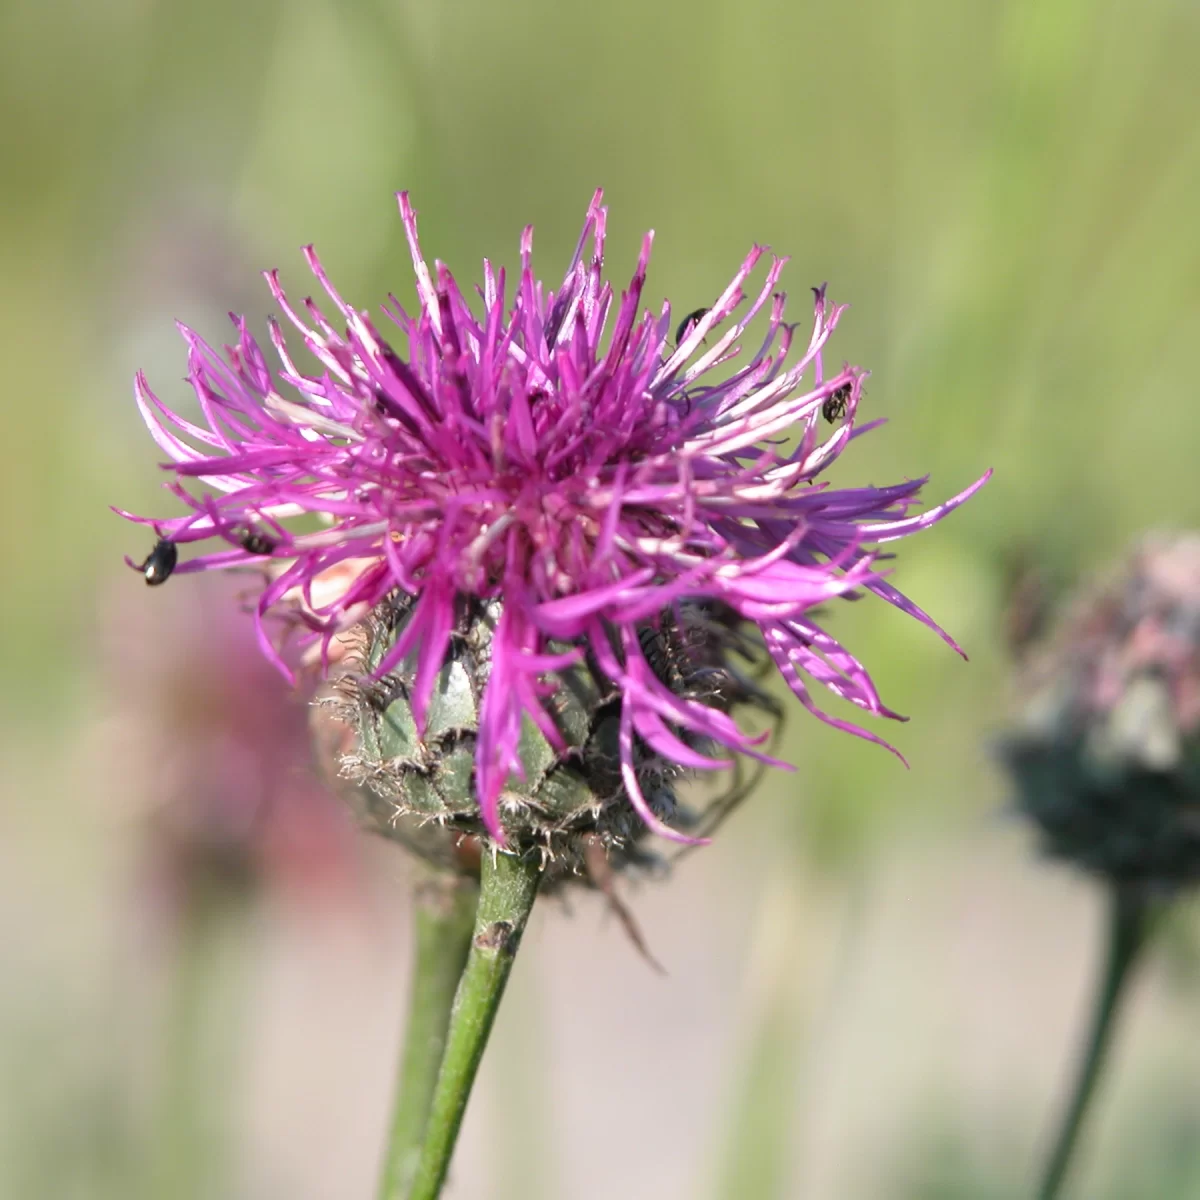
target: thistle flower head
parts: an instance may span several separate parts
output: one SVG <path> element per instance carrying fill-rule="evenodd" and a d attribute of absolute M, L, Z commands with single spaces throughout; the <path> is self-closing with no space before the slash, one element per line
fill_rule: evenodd
<path fill-rule="evenodd" d="M 1200 535 L 1159 535 L 1142 540 L 1111 578 L 1082 591 L 1053 635 L 1029 656 L 1018 680 L 1022 706 L 1016 731 L 1003 743 L 1004 758 L 1017 783 L 1020 805 L 1038 823 L 1048 852 L 1077 863 L 1112 882 L 1163 894 L 1200 878 Z"/>
<path fill-rule="evenodd" d="M 444 264 L 426 265 L 408 195 L 398 197 L 416 275 L 417 309 L 410 315 L 393 296 L 384 307 L 389 333 L 340 297 L 311 247 L 304 254 L 334 311 L 288 301 L 274 271 L 266 275 L 273 296 L 319 367 L 303 370 L 275 321 L 269 335 L 280 364 L 274 371 L 241 317 L 223 356 L 182 326 L 202 423 L 171 411 L 138 375 L 136 400 L 175 477 L 167 486 L 191 511 L 171 520 L 134 517 L 177 546 L 216 545 L 175 565 L 174 574 L 272 564 L 256 605 L 263 649 L 286 671 L 266 619 L 273 614 L 302 625 L 327 658 L 334 639 L 376 613 L 369 675 L 397 680 L 411 714 L 413 739 L 424 741 L 471 629 L 487 627 L 475 643 L 469 771 L 480 828 L 503 841 L 502 795 L 531 769 L 522 752 L 534 734 L 560 762 L 586 755 L 564 718 L 561 687 L 580 670 L 614 719 L 611 760 L 615 785 L 648 828 L 681 841 L 646 792 L 648 758 L 679 768 L 723 768 L 722 750 L 762 756 L 761 741 L 740 729 L 720 688 L 675 687 L 647 653 L 647 630 L 688 629 L 698 611 L 719 612 L 727 626 L 755 627 L 793 693 L 820 718 L 879 742 L 877 736 L 820 712 L 808 692 L 813 680 L 867 712 L 892 718 L 862 665 L 815 621 L 813 609 L 834 598 L 869 590 L 940 632 L 934 621 L 887 583 L 878 569 L 878 547 L 935 523 L 980 487 L 986 477 L 936 509 L 913 513 L 922 479 L 882 487 L 832 489 L 819 475 L 868 425 L 857 424 L 864 371 L 824 369 L 826 346 L 844 312 L 816 288 L 811 322 L 798 338 L 777 288 L 784 261 L 755 246 L 712 306 L 676 324 L 666 303 L 658 313 L 642 310 L 652 235 L 645 237 L 630 286 L 617 299 L 602 273 L 607 214 L 597 191 L 561 287 L 546 290 L 533 273 L 531 228 L 523 233 L 516 281 L 486 262 L 476 300 L 468 299 Z M 733 365 L 755 316 L 766 330 L 746 359 Z M 748 285 L 761 262 L 766 277 Z M 667 636 L 673 650 L 690 638 Z"/>

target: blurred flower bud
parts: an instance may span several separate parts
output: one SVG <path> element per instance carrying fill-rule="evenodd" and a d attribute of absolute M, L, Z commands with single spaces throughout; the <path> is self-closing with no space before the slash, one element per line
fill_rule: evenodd
<path fill-rule="evenodd" d="M 1003 743 L 1003 757 L 1017 784 L 1020 807 L 1039 824 L 1047 852 L 1077 863 L 1113 883 L 1161 894 L 1200 879 L 1200 535 L 1160 535 L 1143 539 L 1114 578 L 1083 591 L 1047 643 L 1031 650 L 1018 678 L 1021 711 L 1015 732 Z"/>
<path fill-rule="evenodd" d="M 306 703 L 258 653 L 253 618 L 239 607 L 236 581 L 216 576 L 181 594 L 176 604 L 164 607 L 137 589 L 107 614 L 102 632 L 107 667 L 103 685 L 109 707 L 103 739 L 121 773 L 120 795 L 145 827 L 144 862 L 154 890 L 171 905 L 183 905 L 193 891 L 243 892 L 264 885 L 310 894 L 349 884 L 354 831 L 339 805 L 311 770 Z"/>

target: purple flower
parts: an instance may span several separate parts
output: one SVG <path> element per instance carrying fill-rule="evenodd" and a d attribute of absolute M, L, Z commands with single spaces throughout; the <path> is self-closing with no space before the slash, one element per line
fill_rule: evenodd
<path fill-rule="evenodd" d="M 555 673 L 587 655 L 620 696 L 620 770 L 629 799 L 649 828 L 669 838 L 691 840 L 657 820 L 642 792 L 634 765 L 635 739 L 687 769 L 729 766 L 697 748 L 706 745 L 766 757 L 726 712 L 671 690 L 649 665 L 637 633 L 685 601 L 719 602 L 758 628 L 775 663 L 804 706 L 822 719 L 879 743 L 877 736 L 819 712 L 808 692 L 810 679 L 868 712 L 891 718 L 864 667 L 812 618 L 815 606 L 865 588 L 954 641 L 878 572 L 877 547 L 934 524 L 982 486 L 987 475 L 938 508 L 911 515 L 923 478 L 881 488 L 832 489 L 817 478 L 851 440 L 881 422 L 855 425 L 865 371 L 848 366 L 826 375 L 822 353 L 843 312 L 816 289 L 812 328 L 796 362 L 786 363 L 797 327 L 784 321 L 785 295 L 775 291 L 785 260 L 771 257 L 758 292 L 742 291 L 766 250 L 755 246 L 712 307 L 675 327 L 668 304 L 656 315 L 640 308 L 653 239 L 646 234 L 631 285 L 617 302 L 602 275 L 606 214 L 597 190 L 562 286 L 547 292 L 532 273 L 532 228 L 521 236 L 521 271 L 510 297 L 504 272 L 487 263 L 474 310 L 444 264 L 426 265 L 407 193 L 398 198 L 416 274 L 419 309 L 410 316 L 393 296 L 383 310 L 399 331 L 398 350 L 333 288 L 311 246 L 304 256 L 339 314 L 332 323 L 310 298 L 297 310 L 269 271 L 270 290 L 322 369 L 311 375 L 297 366 L 275 321 L 269 333 L 282 366 L 273 373 L 242 318 L 232 317 L 238 340 L 221 356 L 186 326 L 190 376 L 205 422 L 197 425 L 166 407 L 138 374 L 136 400 L 175 477 L 167 487 L 192 510 L 183 517 L 140 521 L 174 544 L 215 540 L 224 546 L 178 563 L 175 574 L 272 563 L 257 604 L 260 644 L 281 669 L 288 671 L 263 622 L 271 614 L 303 621 L 327 658 L 332 640 L 398 589 L 415 597 L 411 618 L 375 673 L 413 662 L 412 708 L 420 728 L 464 597 L 501 600 L 476 748 L 476 790 L 486 829 L 502 840 L 498 800 L 510 773 L 522 774 L 517 744 L 526 718 L 557 748 L 563 741 L 545 702 Z M 753 317 L 767 317 L 762 343 L 739 368 L 716 371 L 736 358 Z M 323 528 L 292 529 L 290 517 L 319 516 Z"/>

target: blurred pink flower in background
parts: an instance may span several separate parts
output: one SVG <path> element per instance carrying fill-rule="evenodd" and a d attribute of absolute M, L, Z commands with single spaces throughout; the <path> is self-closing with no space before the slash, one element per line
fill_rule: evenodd
<path fill-rule="evenodd" d="M 183 905 L 194 889 L 215 886 L 236 892 L 269 887 L 303 899 L 346 898 L 355 874 L 356 834 L 349 816 L 322 784 L 313 766 L 308 725 L 309 708 L 304 690 L 290 687 L 256 649 L 253 618 L 238 600 L 247 580 L 210 576 L 176 592 L 170 605 L 151 593 L 121 585 L 102 608 L 102 688 L 109 710 L 101 720 L 107 760 L 114 764 L 122 806 L 146 824 L 146 865 L 153 890 L 169 904 Z"/>
<path fill-rule="evenodd" d="M 1108 576 L 1081 588 L 1052 634 L 1032 648 L 1017 681 L 1020 713 L 1016 727 L 1003 744 L 1003 755 L 1016 783 L 1020 806 L 1038 825 L 1048 853 L 1076 862 L 1107 880 L 1161 896 L 1200 881 L 1200 535 L 1163 533 L 1143 536 Z"/>

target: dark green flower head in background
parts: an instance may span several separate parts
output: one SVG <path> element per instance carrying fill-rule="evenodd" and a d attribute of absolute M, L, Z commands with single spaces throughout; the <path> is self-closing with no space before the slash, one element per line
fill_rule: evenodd
<path fill-rule="evenodd" d="M 1052 855 L 1073 861 L 1112 883 L 1144 889 L 1149 895 L 1169 893 L 1200 878 L 1200 534 L 1154 535 L 1139 542 L 1113 577 L 1081 592 L 1047 642 L 1033 649 L 1019 676 L 1020 714 L 1015 732 L 1003 743 L 1003 758 L 1017 783 L 1020 806 L 1040 827 L 1044 848 Z"/>

